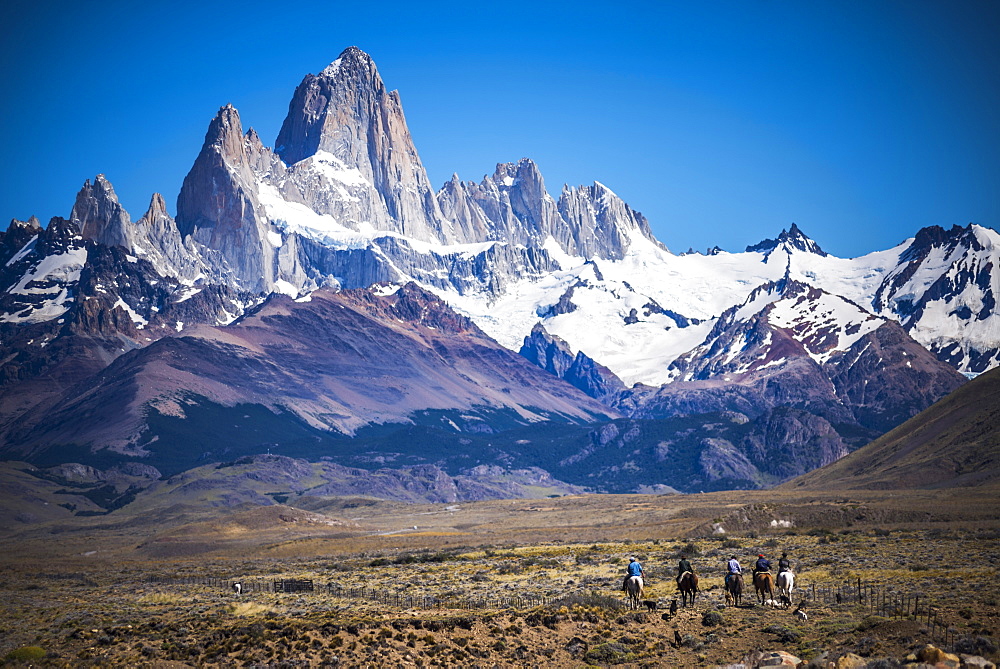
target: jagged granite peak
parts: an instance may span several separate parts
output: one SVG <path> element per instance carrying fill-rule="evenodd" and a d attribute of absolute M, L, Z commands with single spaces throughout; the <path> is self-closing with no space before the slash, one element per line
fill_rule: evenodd
<path fill-rule="evenodd" d="M 607 187 L 598 182 L 588 187 L 571 188 L 565 185 L 557 202 L 547 191 L 544 179 L 536 163 L 527 157 L 515 163 L 499 163 L 492 175 L 485 176 L 481 182 L 461 182 L 455 177 L 444 186 L 438 195 L 442 211 L 458 223 L 462 230 L 482 231 L 484 227 L 490 231 L 485 238 L 540 248 L 551 238 L 568 254 L 578 257 L 616 259 L 622 258 L 636 236 L 641 236 L 659 248 L 666 250 L 654 237 L 645 218 L 627 205 Z"/>
<path fill-rule="evenodd" d="M 181 238 L 176 222 L 168 213 L 164 197 L 159 193 L 153 193 L 147 212 L 135 224 L 135 233 L 131 252 L 149 261 L 161 275 L 174 277 L 191 282 L 201 277 L 212 276 L 214 272 L 190 238 L 187 243 Z"/>
<path fill-rule="evenodd" d="M 481 207 L 474 201 L 471 190 L 476 188 L 476 184 L 463 182 L 455 172 L 450 180 L 445 183 L 437 194 L 436 198 L 443 216 L 449 223 L 454 237 L 460 239 L 470 239 L 489 240 L 497 238 L 494 224 L 486 215 Z"/>
<path fill-rule="evenodd" d="M 766 239 L 757 244 L 746 247 L 746 252 L 759 252 L 767 256 L 778 248 L 782 248 L 788 253 L 796 250 L 814 254 L 824 257 L 828 254 L 821 249 L 817 243 L 803 233 L 793 222 L 791 226 L 787 231 L 783 228 L 777 239 Z"/>
<path fill-rule="evenodd" d="M 274 285 L 276 277 L 273 246 L 269 237 L 270 223 L 260 202 L 257 174 L 261 168 L 279 162 L 269 150 L 262 146 L 255 132 L 244 135 L 238 111 L 230 104 L 221 108 L 210 124 L 201 152 L 184 180 L 177 202 L 177 227 L 182 237 L 191 239 L 209 249 L 217 251 L 241 288 L 268 293 Z"/>
<path fill-rule="evenodd" d="M 388 220 L 369 214 L 370 223 L 378 229 L 397 232 L 423 241 L 467 241 L 446 238 L 447 228 L 406 123 L 398 92 L 387 90 L 372 59 L 357 47 L 350 47 L 318 75 L 307 75 L 296 89 L 275 144 L 275 151 L 287 165 L 292 166 L 310 157 L 329 155 L 334 159 L 334 169 L 354 170 L 378 195 Z"/>
<path fill-rule="evenodd" d="M 964 227 L 956 224 L 949 231 L 938 225 L 927 226 L 919 230 L 914 237 L 912 242 L 899 259 L 904 262 L 910 262 L 924 258 L 934 248 L 954 249 L 958 244 L 965 243 L 974 250 L 982 250 L 983 246 L 976 237 L 973 224 Z"/>
<path fill-rule="evenodd" d="M 92 183 L 88 178 L 78 193 L 69 219 L 78 224 L 84 237 L 110 246 L 122 246 L 131 250 L 133 243 L 133 232 L 129 215 L 121 205 L 110 182 L 102 174 L 98 174 Z"/>
<path fill-rule="evenodd" d="M 640 236 L 666 251 L 666 247 L 656 240 L 645 217 L 630 207 L 616 194 L 604 184 L 595 181 L 592 186 L 584 186 L 574 189 L 564 187 L 558 202 L 558 209 L 563 220 L 567 222 L 567 233 L 571 236 L 566 242 L 576 248 L 575 255 L 591 258 L 619 259 L 624 256 L 635 236 Z"/>

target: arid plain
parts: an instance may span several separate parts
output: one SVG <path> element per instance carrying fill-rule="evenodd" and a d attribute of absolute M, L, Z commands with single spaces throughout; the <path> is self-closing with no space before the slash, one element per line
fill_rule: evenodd
<path fill-rule="evenodd" d="M 146 511 L 124 508 L 110 514 L 8 529 L 2 540 L 2 650 L 9 662 L 53 666 L 712 666 L 738 662 L 754 651 L 786 651 L 819 667 L 851 651 L 867 661 L 898 661 L 929 643 L 995 659 L 1000 610 L 996 588 L 1000 527 L 997 490 L 991 487 L 925 491 L 850 491 L 838 494 L 780 490 L 689 495 L 589 495 L 452 504 L 414 505 L 363 498 L 303 498 L 300 506 L 277 505 L 220 511 L 181 507 Z M 724 560 L 735 554 L 747 569 L 760 552 L 776 559 L 787 550 L 799 578 L 793 599 L 809 614 L 803 621 L 788 610 L 756 605 L 752 592 L 738 608 L 726 607 L 720 586 Z M 659 603 L 656 611 L 628 612 L 618 589 L 629 555 L 640 558 L 649 573 L 647 599 Z M 672 579 L 680 553 L 687 552 L 701 578 L 701 592 L 694 605 L 669 614 L 677 592 Z M 311 579 L 314 592 L 264 592 L 256 589 L 284 579 Z M 918 599 L 909 616 L 883 606 L 893 596 Z M 881 593 L 882 601 L 856 600 L 857 584 Z M 230 588 L 234 580 L 246 584 L 240 596 Z"/>

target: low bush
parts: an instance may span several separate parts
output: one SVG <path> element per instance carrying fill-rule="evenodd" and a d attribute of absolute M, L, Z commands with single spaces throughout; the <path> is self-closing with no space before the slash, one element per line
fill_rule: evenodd
<path fill-rule="evenodd" d="M 42 648 L 38 646 L 25 646 L 8 652 L 4 657 L 5 661 L 12 662 L 30 662 L 42 660 L 46 657 L 46 651 Z"/>

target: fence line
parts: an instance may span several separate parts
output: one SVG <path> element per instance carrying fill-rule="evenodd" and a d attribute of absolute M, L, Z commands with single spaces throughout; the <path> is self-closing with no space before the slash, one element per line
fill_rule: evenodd
<path fill-rule="evenodd" d="M 275 579 L 271 580 L 257 579 L 238 580 L 213 578 L 185 577 L 174 578 L 149 576 L 145 582 L 178 585 L 198 585 L 233 591 L 238 582 L 242 593 L 314 592 L 318 591 L 342 598 L 366 600 L 400 608 L 419 608 L 423 609 L 444 608 L 473 609 L 532 608 L 549 604 L 554 599 L 538 595 L 492 596 L 446 598 L 430 595 L 409 595 L 362 586 L 344 586 L 333 583 L 317 586 L 310 580 Z"/>
<path fill-rule="evenodd" d="M 939 607 L 933 604 L 926 595 L 915 592 L 906 592 L 890 585 L 866 583 L 858 579 L 853 583 L 846 583 L 836 586 L 818 586 L 814 584 L 807 588 L 803 588 L 812 602 L 828 604 L 853 604 L 861 607 L 870 614 L 892 619 L 905 619 L 924 623 L 929 629 L 931 640 L 940 641 L 945 645 L 953 645 L 957 638 L 957 630 L 941 620 Z"/>
<path fill-rule="evenodd" d="M 317 586 L 312 580 L 294 579 L 256 579 L 238 580 L 209 577 L 165 577 L 149 576 L 145 580 L 150 583 L 205 586 L 233 591 L 235 583 L 239 583 L 242 593 L 266 593 L 323 592 L 341 598 L 364 600 L 398 608 L 436 609 L 441 608 L 478 610 L 511 608 L 522 609 L 544 606 L 563 599 L 534 595 L 459 597 L 440 597 L 432 595 L 409 595 L 362 586 L 345 586 L 334 583 Z M 818 586 L 813 584 L 795 589 L 800 593 L 806 593 L 810 603 L 855 605 L 870 614 L 893 619 L 907 619 L 924 623 L 929 629 L 930 638 L 947 646 L 953 645 L 957 639 L 958 631 L 941 619 L 939 607 L 933 604 L 924 594 L 904 591 L 892 586 L 865 582 L 858 580 L 834 586 Z M 609 598 L 607 605 L 611 608 L 621 608 L 620 604 Z"/>

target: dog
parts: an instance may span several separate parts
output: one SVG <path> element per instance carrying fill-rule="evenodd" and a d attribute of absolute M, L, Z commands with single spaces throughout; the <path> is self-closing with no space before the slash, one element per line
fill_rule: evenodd
<path fill-rule="evenodd" d="M 657 610 L 659 604 L 654 600 L 642 600 L 642 604 L 647 608 L 647 610 L 651 612 Z"/>
<path fill-rule="evenodd" d="M 786 595 L 780 595 L 777 601 L 777 605 L 778 605 L 782 608 L 787 609 L 791 604 L 790 598 Z"/>
<path fill-rule="evenodd" d="M 726 607 L 730 607 L 734 606 L 735 602 L 732 593 L 727 590 L 725 591 Z"/>
<path fill-rule="evenodd" d="M 800 605 L 792 612 L 798 619 L 802 621 L 807 621 L 808 617 L 806 613 Z"/>
<path fill-rule="evenodd" d="M 677 613 L 678 608 L 678 604 L 676 599 L 672 599 L 669 610 L 671 615 L 673 615 Z"/>

